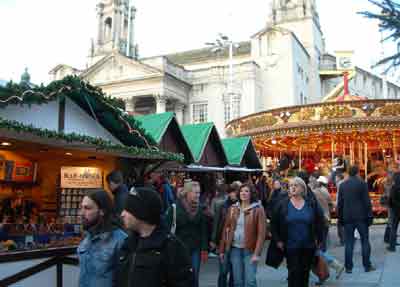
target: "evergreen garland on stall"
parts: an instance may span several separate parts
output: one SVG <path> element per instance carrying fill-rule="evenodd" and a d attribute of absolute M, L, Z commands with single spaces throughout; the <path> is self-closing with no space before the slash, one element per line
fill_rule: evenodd
<path fill-rule="evenodd" d="M 36 104 L 44 104 L 58 99 L 62 100 L 66 97 L 78 105 L 125 145 L 130 146 L 152 148 L 156 146 L 155 140 L 140 127 L 140 123 L 136 121 L 133 117 L 129 117 L 124 111 L 125 105 L 123 100 L 110 97 L 105 95 L 100 88 L 95 87 L 83 81 L 78 76 L 68 76 L 61 80 L 52 82 L 46 86 L 43 85 L 32 87 L 26 84 L 16 84 L 12 82 L 8 83 L 5 87 L 0 87 L 0 108 L 4 107 L 10 104 L 25 104 L 29 105 Z"/>
<path fill-rule="evenodd" d="M 126 146 L 117 144 L 98 138 L 80 135 L 75 133 L 66 134 L 46 129 L 37 128 L 31 125 L 25 125 L 15 121 L 5 120 L 0 117 L 0 129 L 5 129 L 20 133 L 28 133 L 46 139 L 62 140 L 71 143 L 81 143 L 95 146 L 97 150 L 102 150 L 112 152 L 117 152 L 126 153 L 135 157 L 143 159 L 153 159 L 160 160 L 158 159 L 183 162 L 183 155 L 173 153 L 157 151 L 150 149 L 143 148 L 132 146 Z"/>

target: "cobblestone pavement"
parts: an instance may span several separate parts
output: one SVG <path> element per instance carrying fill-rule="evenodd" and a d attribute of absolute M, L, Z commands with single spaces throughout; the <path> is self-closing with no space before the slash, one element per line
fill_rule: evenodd
<path fill-rule="evenodd" d="M 331 269 L 331 278 L 323 285 L 327 287 L 342 287 L 346 286 L 353 287 L 400 287 L 400 247 L 396 253 L 389 253 L 385 250 L 386 246 L 383 242 L 384 225 L 377 225 L 370 228 L 370 240 L 372 248 L 371 260 L 373 265 L 378 269 L 374 272 L 366 273 L 362 267 L 361 250 L 361 246 L 358 239 L 354 251 L 354 255 L 353 259 L 354 263 L 353 274 L 345 274 L 344 272 L 340 280 L 335 280 L 334 271 Z M 277 270 L 269 267 L 264 264 L 264 256 L 259 263 L 258 272 L 258 286 L 279 287 L 286 287 L 287 269 L 283 266 Z M 200 277 L 200 287 L 217 287 L 218 265 L 217 258 L 210 258 L 208 263 L 202 266 Z M 330 253 L 342 262 L 344 262 L 344 247 L 337 246 L 338 240 L 336 234 L 336 228 L 332 227 L 330 231 Z M 316 278 L 310 279 L 310 286 L 315 286 Z"/>

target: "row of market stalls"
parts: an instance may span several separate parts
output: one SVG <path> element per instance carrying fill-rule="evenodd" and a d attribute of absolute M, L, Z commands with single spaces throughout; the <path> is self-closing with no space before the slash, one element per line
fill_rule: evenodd
<path fill-rule="evenodd" d="M 24 286 L 32 285 L 29 280 L 47 282 L 46 272 L 57 264 L 57 282 L 48 286 L 60 286 L 62 279 L 59 275 L 59 266 L 72 260 L 60 261 L 62 256 L 74 252 L 73 246 L 80 241 L 80 202 L 88 190 L 98 188 L 106 189 L 105 176 L 114 169 L 122 170 L 129 183 L 142 182 L 146 175 L 155 170 L 186 175 L 195 172 L 201 175 L 219 172 L 225 176 L 234 171 L 238 173 L 255 171 L 261 169 L 255 150 L 249 137 L 221 141 L 214 125 L 210 123 L 195 125 L 179 126 L 173 113 L 168 113 L 135 117 L 128 115 L 124 110 L 123 102 L 108 97 L 100 90 L 73 76 L 39 87 L 29 85 L 9 83 L 6 87 L 0 87 L 0 274 L 0 287 L 23 282 Z M 39 265 L 33 260 L 41 258 Z"/>
<path fill-rule="evenodd" d="M 213 123 L 208 123 L 194 124 L 179 126 L 174 114 L 170 112 L 160 114 L 156 114 L 134 117 L 140 124 L 144 131 L 152 137 L 162 151 L 180 153 L 184 155 L 184 164 L 171 163 L 163 166 L 165 170 L 176 171 L 196 172 L 203 171 L 240 172 L 254 172 L 261 171 L 262 168 L 255 149 L 249 136 L 237 138 L 224 139 L 220 139 L 216 128 Z"/>

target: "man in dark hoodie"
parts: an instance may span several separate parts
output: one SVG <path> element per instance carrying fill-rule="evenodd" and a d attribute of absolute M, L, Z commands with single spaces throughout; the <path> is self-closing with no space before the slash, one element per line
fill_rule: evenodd
<path fill-rule="evenodd" d="M 160 215 L 162 211 L 162 203 L 160 198 L 156 191 L 150 188 L 132 188 L 126 200 L 125 208 L 121 215 L 122 219 L 127 230 L 131 233 L 128 239 L 122 247 L 119 258 L 120 262 L 118 287 L 193 287 L 193 274 L 189 254 L 183 243 L 167 230 L 164 224 L 161 224 Z"/>

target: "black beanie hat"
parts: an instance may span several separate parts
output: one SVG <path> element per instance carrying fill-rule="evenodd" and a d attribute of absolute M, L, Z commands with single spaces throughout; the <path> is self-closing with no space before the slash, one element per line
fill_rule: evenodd
<path fill-rule="evenodd" d="M 127 211 L 137 218 L 151 224 L 155 225 L 159 225 L 162 208 L 162 203 L 160 197 L 157 192 L 153 189 L 148 187 L 141 187 L 137 188 L 132 188 L 129 192 L 125 205 L 125 210 Z"/>
<path fill-rule="evenodd" d="M 92 200 L 98 205 L 99 209 L 103 210 L 105 217 L 109 216 L 112 212 L 113 208 L 113 205 L 112 200 L 110 196 L 105 190 L 101 189 L 94 189 L 96 190 L 91 190 L 85 195 L 88 197 Z"/>

